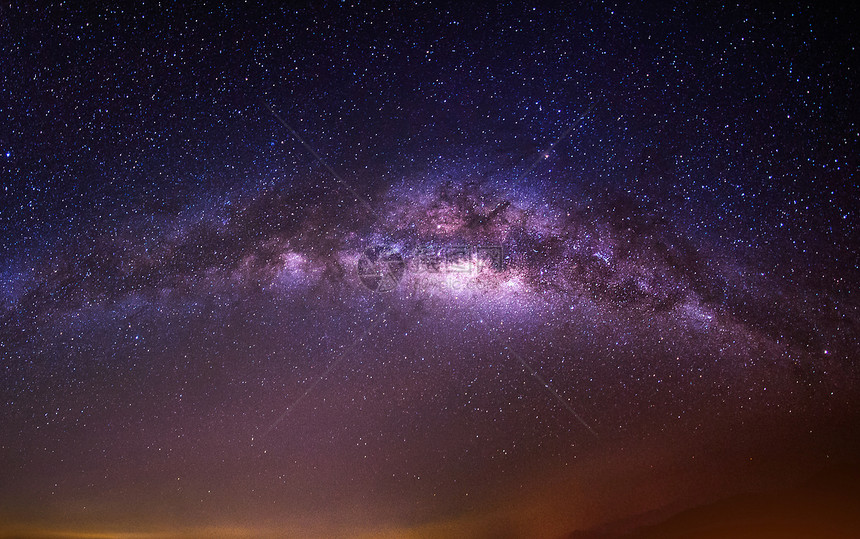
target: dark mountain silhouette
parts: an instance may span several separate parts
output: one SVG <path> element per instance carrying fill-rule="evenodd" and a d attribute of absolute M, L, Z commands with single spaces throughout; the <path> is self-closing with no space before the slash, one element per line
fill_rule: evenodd
<path fill-rule="evenodd" d="M 687 509 L 656 524 L 640 527 L 631 533 L 607 532 L 620 526 L 612 525 L 589 531 L 578 531 L 568 535 L 566 539 L 592 539 L 625 538 L 630 539 L 707 538 L 855 538 L 860 537 L 860 468 L 852 464 L 826 468 L 798 487 L 768 492 L 740 494 L 703 506 Z M 650 520 L 645 514 L 641 520 Z"/>

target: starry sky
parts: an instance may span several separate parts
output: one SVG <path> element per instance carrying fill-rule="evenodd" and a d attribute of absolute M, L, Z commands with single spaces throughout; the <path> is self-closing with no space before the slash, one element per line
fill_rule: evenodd
<path fill-rule="evenodd" d="M 860 446 L 858 355 L 858 169 L 857 10 L 786 5 L 776 8 L 702 2 L 679 4 L 395 4 L 332 2 L 196 7 L 157 2 L 122 8 L 67 1 L 0 5 L 0 452 L 0 537 L 570 537 L 596 530 L 615 534 L 736 493 L 794 486 L 830 464 L 848 461 Z"/>

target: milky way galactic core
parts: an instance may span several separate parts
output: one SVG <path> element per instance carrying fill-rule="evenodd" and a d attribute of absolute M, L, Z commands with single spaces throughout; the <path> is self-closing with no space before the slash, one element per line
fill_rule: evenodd
<path fill-rule="evenodd" d="M 629 533 L 685 510 L 746 493 L 792 488 L 858 453 L 858 254 L 856 11 L 710 5 L 612 7 L 601 2 L 563 9 L 521 4 L 469 10 L 423 5 L 336 4 L 299 7 L 91 7 L 62 5 L 0 7 L 5 127 L 0 135 L 0 227 L 0 536 L 109 537 L 261 537 L 586 537 Z"/>

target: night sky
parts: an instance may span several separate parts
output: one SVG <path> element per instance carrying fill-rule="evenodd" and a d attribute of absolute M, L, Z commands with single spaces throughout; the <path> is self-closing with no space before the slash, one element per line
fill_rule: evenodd
<path fill-rule="evenodd" d="M 589 529 L 621 533 L 733 495 L 796 487 L 823 470 L 848 462 L 860 447 L 858 124 L 858 11 L 785 5 L 776 9 L 707 3 L 552 6 L 538 4 L 375 5 L 358 2 L 187 7 L 165 3 L 131 7 L 6 2 L 0 13 L 0 537 L 567 537 Z"/>

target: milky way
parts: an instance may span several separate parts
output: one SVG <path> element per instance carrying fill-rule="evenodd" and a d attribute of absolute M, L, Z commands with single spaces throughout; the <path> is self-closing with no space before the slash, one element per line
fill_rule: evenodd
<path fill-rule="evenodd" d="M 35 10 L 3 11 L 12 70 L 4 74 L 11 130 L 2 136 L 4 257 L 0 265 L 0 395 L 5 411 L 0 422 L 0 533 L 286 536 L 553 537 L 600 526 L 613 530 L 737 492 L 798 481 L 826 463 L 852 453 L 857 407 L 856 103 L 850 100 L 848 17 L 797 8 L 778 13 L 739 9 L 666 14 L 586 6 L 572 13 L 515 7 L 469 17 L 432 9 L 348 7 L 326 10 L 77 11 L 55 5 L 43 20 Z"/>

